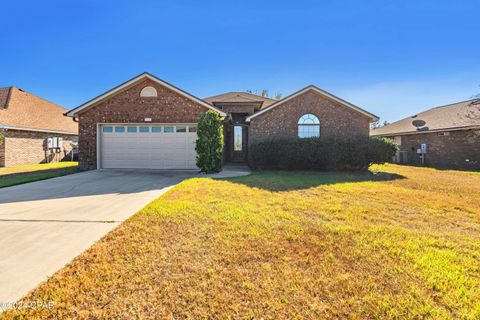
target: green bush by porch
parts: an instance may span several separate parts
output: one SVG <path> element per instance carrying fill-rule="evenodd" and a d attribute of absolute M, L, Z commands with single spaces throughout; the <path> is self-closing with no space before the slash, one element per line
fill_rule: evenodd
<path fill-rule="evenodd" d="M 219 171 L 221 167 L 221 163 L 223 152 L 223 136 L 221 120 L 217 112 L 212 111 L 207 111 L 200 119 L 198 125 L 196 145 L 195 149 L 197 153 L 197 160 L 196 165 L 200 168 L 201 172 L 210 173 Z"/>
<path fill-rule="evenodd" d="M 372 138 L 361 136 L 350 137 L 328 136 L 327 137 L 294 139 L 276 139 L 263 141 L 252 144 L 250 151 L 250 164 L 253 168 L 262 169 L 329 170 L 366 170 L 372 164 L 376 163 L 378 164 L 390 161 L 395 154 L 397 147 L 393 141 L 388 139 Z"/>

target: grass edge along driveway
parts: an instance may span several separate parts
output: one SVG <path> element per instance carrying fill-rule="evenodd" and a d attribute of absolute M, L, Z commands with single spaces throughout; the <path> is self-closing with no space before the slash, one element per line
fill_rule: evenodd
<path fill-rule="evenodd" d="M 27 296 L 23 301 L 54 301 L 54 308 L 11 310 L 4 314 L 5 318 L 154 318 L 275 319 L 295 318 L 316 319 L 371 318 L 410 319 L 429 318 L 442 319 L 461 318 L 478 320 L 480 313 L 480 174 L 391 165 L 373 167 L 378 173 L 286 172 L 254 172 L 251 176 L 224 180 L 201 178 L 186 180 L 147 206 Z"/>
<path fill-rule="evenodd" d="M 0 188 L 12 186 L 25 183 L 37 181 L 70 174 L 78 172 L 78 162 L 56 162 L 58 163 L 38 164 L 21 166 L 2 168 L 0 168 Z"/>

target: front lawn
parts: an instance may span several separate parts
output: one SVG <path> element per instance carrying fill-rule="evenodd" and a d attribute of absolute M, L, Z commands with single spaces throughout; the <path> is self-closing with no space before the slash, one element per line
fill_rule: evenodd
<path fill-rule="evenodd" d="M 411 319 L 434 318 L 480 319 L 480 174 L 387 165 L 372 167 L 380 173 L 257 172 L 247 177 L 224 180 L 200 178 L 185 181 L 146 207 L 26 297 L 25 301 L 53 301 L 56 305 L 50 309 L 22 309 L 6 312 L 5 317 L 69 318 L 214 319 L 267 319 L 390 318 Z"/>
<path fill-rule="evenodd" d="M 0 168 L 0 188 L 30 182 L 52 178 L 78 172 L 78 162 L 57 162 L 59 163 L 39 164 L 11 167 Z"/>

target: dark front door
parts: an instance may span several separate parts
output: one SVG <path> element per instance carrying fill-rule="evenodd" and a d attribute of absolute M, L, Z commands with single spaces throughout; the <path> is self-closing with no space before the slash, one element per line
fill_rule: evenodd
<path fill-rule="evenodd" d="M 231 162 L 242 162 L 246 161 L 247 149 L 247 144 L 248 126 L 244 125 L 233 125 L 231 147 Z"/>

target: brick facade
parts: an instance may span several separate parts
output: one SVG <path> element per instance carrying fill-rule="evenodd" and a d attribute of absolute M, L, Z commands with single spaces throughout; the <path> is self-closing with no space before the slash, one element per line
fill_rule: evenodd
<path fill-rule="evenodd" d="M 257 116 L 251 120 L 249 131 L 249 141 L 250 145 L 256 141 L 273 138 L 286 137 L 294 138 L 298 136 L 298 120 L 305 114 L 311 113 L 318 117 L 320 121 L 320 135 L 363 135 L 368 136 L 370 119 L 369 117 L 358 112 L 328 98 L 312 90 L 305 92 L 266 112 Z"/>
<path fill-rule="evenodd" d="M 3 150 L 3 158 L 0 150 L 0 166 L 8 167 L 22 165 L 34 164 L 60 161 L 69 156 L 72 148 L 71 145 L 73 135 L 65 135 L 61 134 L 12 130 L 6 130 L 4 133 L 4 142 L 0 149 Z M 46 148 L 47 138 L 58 137 L 63 138 L 63 143 L 64 151 L 56 154 Z"/>
<path fill-rule="evenodd" d="M 79 164 L 81 169 L 88 170 L 97 168 L 97 123 L 149 123 L 145 122 L 145 118 L 150 118 L 152 123 L 198 123 L 199 119 L 208 109 L 200 104 L 149 79 L 144 79 L 131 87 L 95 105 L 91 108 L 79 114 Z M 154 87 L 157 91 L 158 97 L 140 97 L 141 90 L 147 86 Z"/>
<path fill-rule="evenodd" d="M 233 148 L 233 128 L 234 124 L 245 124 L 245 119 L 247 115 L 251 115 L 259 110 L 259 103 L 237 103 L 221 102 L 214 105 L 231 116 L 223 122 L 224 130 L 224 153 L 223 162 L 244 162 L 247 156 L 248 148 L 247 144 L 248 138 L 248 126 L 244 125 L 243 136 L 243 142 L 244 146 L 242 152 L 234 151 Z"/>
<path fill-rule="evenodd" d="M 447 134 L 439 135 L 439 133 L 426 133 L 406 135 L 401 136 L 401 140 L 400 151 L 407 151 L 407 156 L 408 164 L 421 165 L 421 158 L 415 151 L 420 148 L 421 144 L 426 143 L 428 146 L 428 151 L 425 160 L 425 165 L 435 167 L 453 168 L 475 170 L 480 170 L 480 130 L 460 130 L 458 131 L 451 131 Z"/>
<path fill-rule="evenodd" d="M 5 133 L 4 130 L 0 130 L 0 167 L 4 167 L 5 165 L 5 141 L 4 137 Z"/>
<path fill-rule="evenodd" d="M 200 118 L 209 108 L 173 90 L 150 78 L 141 78 L 128 87 L 78 112 L 79 130 L 79 160 L 80 168 L 88 170 L 97 168 L 97 149 L 98 125 L 112 123 L 138 124 L 147 123 L 198 123 Z M 226 146 L 224 160 L 233 161 L 231 125 L 240 124 L 245 127 L 243 141 L 245 142 L 244 151 L 234 151 L 238 153 L 247 153 L 248 147 L 246 142 L 251 143 L 259 140 L 276 137 L 297 137 L 298 121 L 301 116 L 308 113 L 313 113 L 321 120 L 321 135 L 363 135 L 368 136 L 371 117 L 363 114 L 344 105 L 313 90 L 308 90 L 278 106 L 256 117 L 249 123 L 245 123 L 245 117 L 259 111 L 260 102 L 238 101 L 239 92 L 228 94 L 234 96 L 232 101 L 223 101 L 215 106 L 228 114 L 224 122 L 225 142 Z M 157 93 L 157 97 L 141 97 L 140 92 L 147 86 L 155 87 Z M 146 122 L 145 117 L 152 120 Z"/>
<path fill-rule="evenodd" d="M 251 104 L 246 103 L 242 104 L 231 104 L 215 105 L 218 107 L 223 111 L 227 113 L 239 113 L 251 115 L 255 112 L 255 108 L 256 106 L 258 110 L 257 104 Z"/>

